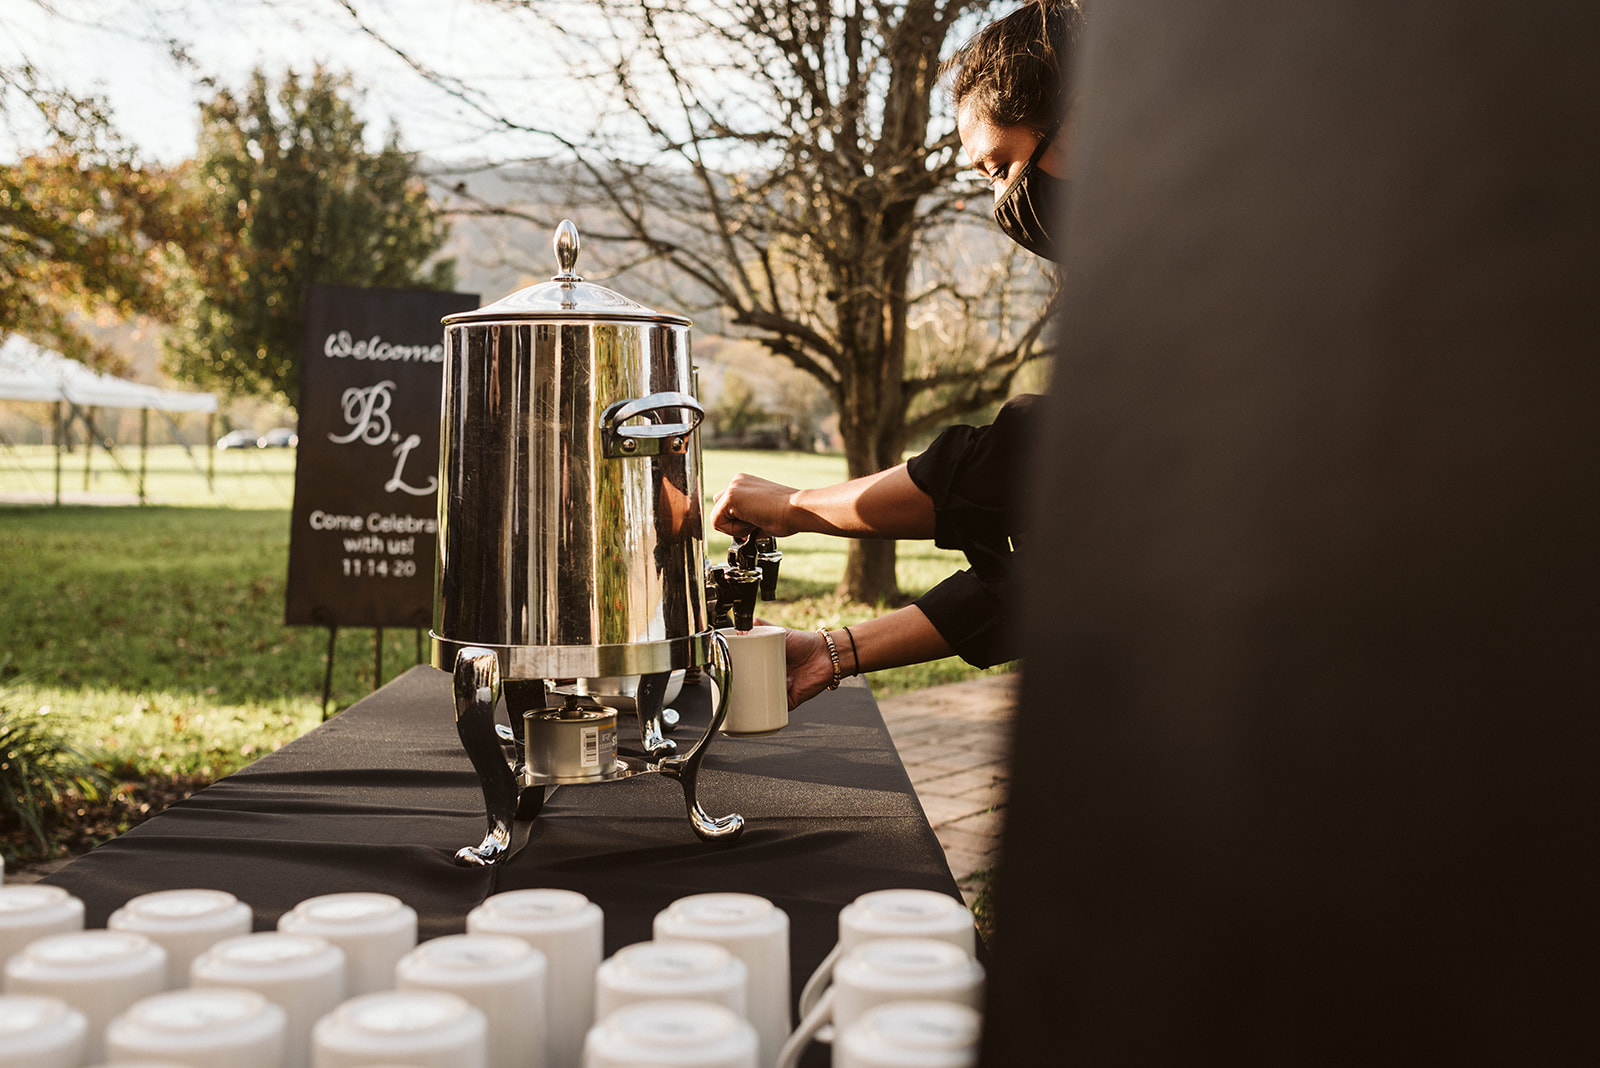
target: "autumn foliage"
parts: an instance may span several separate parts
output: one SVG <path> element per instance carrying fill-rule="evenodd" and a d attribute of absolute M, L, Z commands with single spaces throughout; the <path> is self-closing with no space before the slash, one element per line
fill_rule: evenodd
<path fill-rule="evenodd" d="M 171 168 L 143 164 L 117 138 L 109 116 L 98 103 L 47 90 L 28 71 L 0 70 L 0 88 L 46 117 L 47 147 L 0 165 L 0 332 L 15 331 L 104 370 L 122 371 L 122 359 L 96 343 L 84 324 L 97 318 L 148 318 L 163 323 L 168 370 L 181 380 L 234 395 L 269 397 L 293 405 L 297 395 L 302 300 L 307 284 L 439 289 L 453 285 L 453 263 L 433 259 L 449 233 L 420 176 L 415 155 L 402 150 L 394 132 L 380 147 L 368 148 L 366 130 L 351 101 L 357 93 L 349 78 L 319 69 L 306 78 L 290 73 L 274 84 L 258 69 L 242 93 L 223 90 L 201 107 L 201 132 L 196 158 Z"/>
<path fill-rule="evenodd" d="M 119 370 L 119 357 L 96 344 L 82 329 L 83 317 L 108 311 L 122 317 L 149 316 L 170 322 L 179 311 L 174 302 L 175 283 L 184 271 L 185 244 L 193 235 L 181 214 L 175 194 L 178 172 L 143 167 L 129 158 L 63 145 L 0 167 L 0 327 L 23 333 L 102 369 Z"/>

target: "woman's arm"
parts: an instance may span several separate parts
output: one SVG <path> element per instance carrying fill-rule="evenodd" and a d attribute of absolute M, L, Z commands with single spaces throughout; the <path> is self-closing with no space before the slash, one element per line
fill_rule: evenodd
<path fill-rule="evenodd" d="M 839 656 L 841 676 L 939 659 L 952 655 L 953 651 L 919 607 L 912 605 L 850 627 L 827 632 Z M 833 665 L 824 636 L 814 631 L 790 630 L 785 638 L 788 702 L 791 709 L 826 689 L 833 678 Z"/>
<path fill-rule="evenodd" d="M 714 528 L 739 538 L 757 528 L 778 537 L 804 532 L 859 538 L 932 538 L 934 529 L 933 500 L 912 481 L 903 463 L 892 468 L 830 487 L 797 489 L 744 473 L 737 474 L 716 497 L 711 519 Z"/>

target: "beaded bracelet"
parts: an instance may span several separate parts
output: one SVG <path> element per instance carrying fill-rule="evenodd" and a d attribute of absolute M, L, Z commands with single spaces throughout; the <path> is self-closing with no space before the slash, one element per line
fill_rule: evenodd
<path fill-rule="evenodd" d="M 818 632 L 824 639 L 832 664 L 833 678 L 826 688 L 832 691 L 837 689 L 842 679 L 840 660 L 836 646 L 825 627 L 819 627 Z"/>

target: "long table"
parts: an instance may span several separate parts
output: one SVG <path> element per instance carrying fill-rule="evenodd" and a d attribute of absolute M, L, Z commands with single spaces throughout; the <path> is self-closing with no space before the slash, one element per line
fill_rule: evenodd
<path fill-rule="evenodd" d="M 166 888 L 199 887 L 227 890 L 254 907 L 256 929 L 273 929 L 280 915 L 306 897 L 334 892 L 377 891 L 396 895 L 418 911 L 421 938 L 463 932 L 467 912 L 494 892 L 533 887 L 560 887 L 584 893 L 604 909 L 606 952 L 650 938 L 652 916 L 679 896 L 710 891 L 748 892 L 768 897 L 791 917 L 791 976 L 795 993 L 835 941 L 838 909 L 863 892 L 894 886 L 959 893 L 867 687 L 849 684 L 806 703 L 783 731 L 766 736 L 713 738 L 700 776 L 699 797 L 707 812 L 744 814 L 748 828 L 735 845 L 703 843 L 692 833 L 679 784 L 652 773 L 617 782 L 555 788 L 535 821 L 519 824 L 514 854 L 494 868 L 462 868 L 452 861 L 456 849 L 481 839 L 485 822 L 478 783 L 456 738 L 449 675 L 419 666 L 292 743 L 175 805 L 46 878 L 85 900 L 88 926 L 103 926 L 109 914 L 133 895 Z M 686 720 L 675 736 L 685 746 L 709 718 L 708 687 L 702 682 L 675 702 Z M 637 734 L 628 718 L 621 729 L 624 740 Z"/>

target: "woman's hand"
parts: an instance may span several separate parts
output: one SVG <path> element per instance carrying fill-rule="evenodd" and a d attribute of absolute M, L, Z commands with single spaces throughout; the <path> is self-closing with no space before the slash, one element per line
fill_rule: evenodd
<path fill-rule="evenodd" d="M 715 497 L 711 520 L 713 528 L 736 537 L 744 537 L 757 528 L 778 538 L 798 532 L 793 517 L 792 496 L 797 492 L 794 488 L 746 473 L 739 473 Z"/>
<path fill-rule="evenodd" d="M 833 664 L 822 635 L 816 632 L 789 629 L 785 637 L 787 707 L 792 711 L 800 704 L 826 689 L 833 678 Z"/>
<path fill-rule="evenodd" d="M 950 657 L 954 651 L 918 605 L 914 604 L 831 633 L 843 676 L 853 676 L 872 671 Z M 834 662 L 822 633 L 789 629 L 785 636 L 786 688 L 790 710 L 825 690 L 834 679 Z"/>

